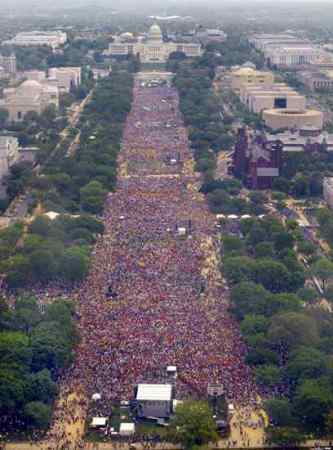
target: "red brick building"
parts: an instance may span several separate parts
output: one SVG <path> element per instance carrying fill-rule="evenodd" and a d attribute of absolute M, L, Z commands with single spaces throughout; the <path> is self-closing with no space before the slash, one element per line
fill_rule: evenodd
<path fill-rule="evenodd" d="M 235 176 L 243 180 L 244 184 L 249 188 L 254 189 L 264 189 L 271 188 L 274 177 L 279 176 L 282 163 L 282 156 L 283 144 L 279 140 L 268 142 L 264 135 L 250 132 L 245 128 L 241 128 L 238 132 L 238 136 L 233 156 L 233 172 Z"/>

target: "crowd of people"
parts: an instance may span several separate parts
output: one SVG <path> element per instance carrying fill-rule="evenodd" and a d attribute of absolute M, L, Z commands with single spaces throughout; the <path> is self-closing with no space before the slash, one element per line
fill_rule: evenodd
<path fill-rule="evenodd" d="M 215 237 L 215 217 L 210 213 L 203 197 L 189 188 L 195 178 L 183 173 L 184 164 L 192 159 L 188 140 L 179 109 L 176 89 L 166 86 L 149 88 L 136 81 L 132 109 L 127 118 L 119 163 L 127 162 L 127 174 L 119 179 L 116 192 L 109 194 L 105 207 L 104 219 L 106 228 L 94 251 L 92 270 L 77 294 L 81 341 L 70 377 L 71 382 L 83 382 L 90 396 L 99 392 L 106 409 L 112 400 L 127 400 L 132 399 L 136 383 L 162 381 L 167 365 L 175 365 L 179 374 L 176 386 L 177 399 L 190 395 L 206 396 L 208 383 L 223 383 L 228 399 L 245 403 L 256 396 L 250 373 L 244 362 L 246 348 L 241 340 L 237 325 L 229 313 L 223 286 L 209 282 L 202 272 L 205 255 L 202 246 L 203 237 Z M 205 300 L 208 295 L 218 300 L 211 304 Z"/>
<path fill-rule="evenodd" d="M 256 405 L 257 394 L 250 369 L 245 364 L 246 347 L 241 338 L 237 323 L 228 310 L 228 299 L 223 283 L 215 279 L 213 274 L 204 270 L 207 253 L 204 243 L 209 239 L 216 243 L 216 218 L 209 210 L 204 197 L 192 187 L 197 181 L 193 170 L 187 170 L 192 160 L 187 134 L 179 110 L 177 90 L 169 86 L 145 87 L 137 80 L 135 84 L 132 108 L 127 118 L 119 161 L 120 166 L 126 164 L 126 173 L 119 176 L 116 192 L 108 195 L 104 212 L 105 233 L 98 240 L 93 253 L 90 273 L 80 287 L 61 292 L 61 283 L 43 291 L 36 289 L 36 293 L 41 302 L 48 302 L 50 297 L 64 294 L 75 300 L 81 341 L 76 351 L 75 361 L 63 380 L 61 400 L 56 410 L 45 448 L 83 448 L 81 426 L 91 399 L 98 393 L 98 412 L 109 416 L 113 401 L 133 399 L 135 386 L 141 382 L 165 382 L 166 366 L 176 366 L 178 375 L 175 385 L 176 399 L 189 397 L 206 398 L 208 384 L 217 383 L 223 386 L 228 400 L 239 404 Z M 64 400 L 72 391 L 80 394 L 69 404 Z"/>

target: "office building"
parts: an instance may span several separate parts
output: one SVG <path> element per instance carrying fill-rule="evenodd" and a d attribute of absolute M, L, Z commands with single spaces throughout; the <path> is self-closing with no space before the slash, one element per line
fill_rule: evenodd
<path fill-rule="evenodd" d="M 8 56 L 4 56 L 0 54 L 0 67 L 2 67 L 4 71 L 5 74 L 10 75 L 15 75 L 16 73 L 17 68 L 16 63 L 16 58 L 15 54 L 12 53 L 12 54 Z"/>
<path fill-rule="evenodd" d="M 274 130 L 281 129 L 286 129 L 310 127 L 314 127 L 321 130 L 323 127 L 323 114 L 321 111 L 302 108 L 298 109 L 288 108 L 290 109 L 265 109 L 263 112 L 263 119 L 266 126 Z"/>
<path fill-rule="evenodd" d="M 242 85 L 258 86 L 258 85 L 262 86 L 266 86 L 274 84 L 274 76 L 272 72 L 264 71 L 258 71 L 251 67 L 241 67 L 231 72 L 231 85 L 232 89 L 235 93 L 239 94 Z"/>
<path fill-rule="evenodd" d="M 318 91 L 316 90 L 328 92 L 333 90 L 333 72 L 328 70 L 324 71 L 317 70 L 309 71 L 302 71 L 298 73 L 298 79 L 312 91 Z"/>
<path fill-rule="evenodd" d="M 36 70 L 25 71 L 20 73 L 21 78 L 36 81 L 40 83 L 45 83 L 50 86 L 54 86 L 58 88 L 60 93 L 69 93 L 73 89 L 78 87 L 81 83 L 81 67 L 56 67 L 48 69 L 48 73 L 44 71 Z"/>
<path fill-rule="evenodd" d="M 65 44 L 67 40 L 67 35 L 65 32 L 57 31 L 33 31 L 29 32 L 22 32 L 18 33 L 15 37 L 10 40 L 2 42 L 6 45 L 27 46 L 48 46 L 55 49 Z"/>
<path fill-rule="evenodd" d="M 280 83 L 266 84 L 262 83 L 262 85 L 241 84 L 240 89 L 240 98 L 243 104 L 245 104 L 251 112 L 259 114 L 266 109 L 278 108 L 283 109 L 299 109 L 304 110 L 306 106 L 306 101 L 305 97 L 301 95 L 284 83 Z"/>

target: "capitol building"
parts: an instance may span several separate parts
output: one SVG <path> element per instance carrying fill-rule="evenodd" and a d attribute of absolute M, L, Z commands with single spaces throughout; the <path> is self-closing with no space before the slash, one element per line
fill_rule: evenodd
<path fill-rule="evenodd" d="M 115 41 L 109 45 L 109 48 L 107 54 L 111 56 L 116 56 L 139 55 L 141 63 L 165 63 L 168 59 L 170 54 L 174 52 L 183 52 L 188 57 L 196 57 L 201 55 L 201 48 L 200 44 L 194 43 L 185 43 L 165 42 L 164 43 L 160 26 L 154 23 L 149 30 L 148 37 L 144 40 L 140 38 L 136 40 L 130 38 L 128 42 L 122 42 L 122 36 L 117 37 Z M 129 33 L 124 33 L 129 36 L 133 36 Z"/>

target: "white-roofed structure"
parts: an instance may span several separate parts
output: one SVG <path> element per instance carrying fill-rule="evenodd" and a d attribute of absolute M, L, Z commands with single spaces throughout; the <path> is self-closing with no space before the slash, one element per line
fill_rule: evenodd
<path fill-rule="evenodd" d="M 135 425 L 134 423 L 126 422 L 121 422 L 120 425 L 119 432 L 120 436 L 130 436 L 134 434 L 135 432 Z"/>
<path fill-rule="evenodd" d="M 172 384 L 139 384 L 137 388 L 136 401 L 137 399 L 137 412 L 139 417 L 169 417 L 172 411 Z"/>
<path fill-rule="evenodd" d="M 108 419 L 105 417 L 94 417 L 92 418 L 91 427 L 94 428 L 105 427 L 107 424 Z"/>
<path fill-rule="evenodd" d="M 57 48 L 62 45 L 67 41 L 67 33 L 57 30 L 54 31 L 32 31 L 20 32 L 14 37 L 10 40 L 5 41 L 2 43 L 6 45 L 29 46 L 43 46 L 45 45 L 50 47 L 53 49 Z"/>

